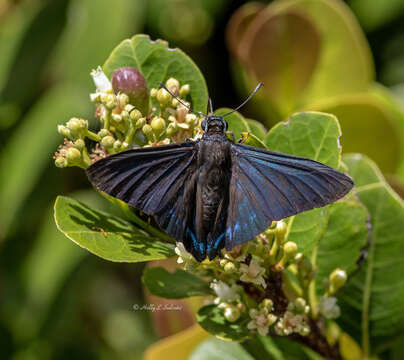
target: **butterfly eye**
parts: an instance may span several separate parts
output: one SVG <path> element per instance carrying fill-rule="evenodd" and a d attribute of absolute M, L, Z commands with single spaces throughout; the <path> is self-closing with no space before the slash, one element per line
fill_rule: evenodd
<path fill-rule="evenodd" d="M 201 126 L 204 132 L 208 131 L 207 130 L 207 123 L 206 119 L 204 119 L 201 124 Z"/>

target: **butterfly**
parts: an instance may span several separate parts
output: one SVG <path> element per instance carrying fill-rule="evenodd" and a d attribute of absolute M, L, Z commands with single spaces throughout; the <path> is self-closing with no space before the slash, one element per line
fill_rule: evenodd
<path fill-rule="evenodd" d="M 182 242 L 186 250 L 192 254 L 197 261 L 203 261 L 207 256 L 210 260 L 216 257 L 223 248 L 229 250 L 250 240 L 267 229 L 273 221 L 280 220 L 310 209 L 322 207 L 345 196 L 354 185 L 350 177 L 322 163 L 309 159 L 276 152 L 229 141 L 226 135 L 228 125 L 223 116 L 213 115 L 212 105 L 210 100 L 210 112 L 201 123 L 204 133 L 201 139 L 161 146 L 134 149 L 118 153 L 99 160 L 90 166 L 86 171 L 88 178 L 97 189 L 121 200 L 149 215 L 153 216 L 159 226 L 178 242 Z M 235 111 L 245 104 L 263 84 L 259 84 L 254 91 Z"/>

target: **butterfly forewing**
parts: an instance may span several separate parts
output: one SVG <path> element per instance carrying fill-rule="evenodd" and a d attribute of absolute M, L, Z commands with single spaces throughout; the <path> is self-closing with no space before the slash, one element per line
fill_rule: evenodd
<path fill-rule="evenodd" d="M 279 220 L 310 209 L 324 206 L 344 196 L 354 186 L 351 178 L 332 168 L 312 160 L 274 152 L 238 144 L 233 144 L 232 149 L 232 174 L 229 193 L 230 197 L 226 229 L 226 250 L 251 239 L 268 228 L 273 220 Z"/>

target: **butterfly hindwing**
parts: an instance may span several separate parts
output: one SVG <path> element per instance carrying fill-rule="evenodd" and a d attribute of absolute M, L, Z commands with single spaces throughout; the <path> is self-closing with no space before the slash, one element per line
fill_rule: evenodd
<path fill-rule="evenodd" d="M 204 258 L 206 249 L 201 248 L 196 239 L 195 232 L 194 210 L 196 182 L 197 178 L 196 163 L 197 151 L 194 142 L 136 149 L 118 153 L 97 161 L 87 169 L 87 175 L 96 188 L 111 195 L 148 214 L 153 215 L 161 228 L 178 241 L 183 242 L 186 249 L 194 254 L 195 258 Z"/>
<path fill-rule="evenodd" d="M 333 168 L 312 160 L 274 152 L 239 144 L 232 144 L 232 174 L 229 192 L 229 203 L 226 236 L 226 250 L 251 239 L 268 228 L 273 220 L 279 220 L 310 209 L 324 206 L 344 196 L 354 186 L 351 178 Z"/>

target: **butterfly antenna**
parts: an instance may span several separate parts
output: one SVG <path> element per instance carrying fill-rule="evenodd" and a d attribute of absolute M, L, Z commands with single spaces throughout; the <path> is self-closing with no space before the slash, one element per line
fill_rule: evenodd
<path fill-rule="evenodd" d="M 213 106 L 211 98 L 209 96 L 208 103 L 209 108 L 208 110 L 209 114 L 213 114 Z"/>
<path fill-rule="evenodd" d="M 178 97 L 174 94 L 161 82 L 159 82 L 159 85 L 167 91 L 172 97 L 176 99 L 185 107 L 191 112 L 199 115 L 206 116 L 208 115 L 201 112 L 195 111 L 188 105 L 184 102 Z"/>
<path fill-rule="evenodd" d="M 260 82 L 256 87 L 252 93 L 248 96 L 246 100 L 242 103 L 235 109 L 221 116 L 224 117 L 235 112 L 245 105 L 255 94 L 263 85 L 263 82 Z"/>

